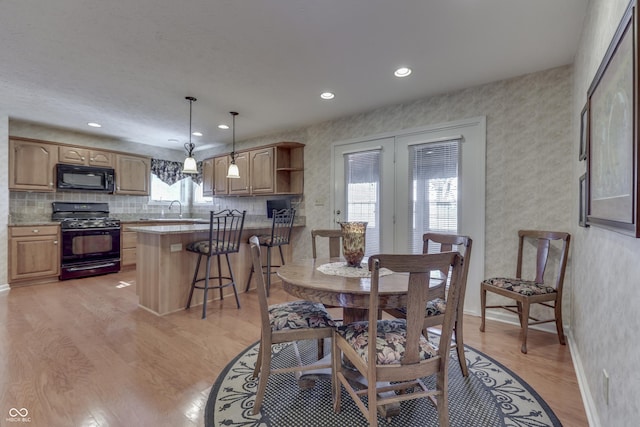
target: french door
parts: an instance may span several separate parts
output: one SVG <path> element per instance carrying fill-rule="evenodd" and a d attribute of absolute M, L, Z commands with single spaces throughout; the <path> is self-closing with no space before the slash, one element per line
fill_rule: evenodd
<path fill-rule="evenodd" d="M 339 142 L 333 144 L 333 189 L 332 206 L 335 222 L 348 221 L 368 221 L 365 256 L 377 253 L 422 253 L 422 235 L 428 231 L 470 235 L 474 241 L 474 262 L 470 263 L 468 282 L 469 292 L 474 292 L 472 282 L 481 280 L 484 271 L 485 159 L 485 118 L 481 117 L 374 138 Z M 471 303 L 471 310 L 477 313 L 476 303 Z"/>

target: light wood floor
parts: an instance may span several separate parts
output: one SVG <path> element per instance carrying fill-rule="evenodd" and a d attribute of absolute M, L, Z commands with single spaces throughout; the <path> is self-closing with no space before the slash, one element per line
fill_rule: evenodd
<path fill-rule="evenodd" d="M 0 295 L 0 425 L 27 425 L 31 427 L 106 426 L 203 426 L 203 413 L 210 387 L 225 365 L 242 350 L 259 339 L 258 310 L 255 292 L 241 295 L 242 309 L 238 310 L 232 297 L 209 304 L 207 320 L 200 320 L 200 307 L 160 317 L 138 308 L 135 287 L 135 271 L 92 278 L 14 289 Z M 549 404 L 565 426 L 588 426 L 568 346 L 559 346 L 556 335 L 530 331 L 527 356 L 520 353 L 519 331 L 517 327 L 489 321 L 484 335 L 478 331 L 479 318 L 465 317 L 465 343 L 489 355 L 515 372 L 532 386 Z M 6 421 L 11 408 L 27 408 L 30 424 Z M 272 288 L 272 303 L 291 299 L 276 283 Z"/>

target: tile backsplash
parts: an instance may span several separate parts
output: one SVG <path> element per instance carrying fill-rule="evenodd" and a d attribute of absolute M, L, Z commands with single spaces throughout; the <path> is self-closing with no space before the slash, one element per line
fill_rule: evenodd
<path fill-rule="evenodd" d="M 126 220 L 131 219 L 162 217 L 178 217 L 180 211 L 176 205 L 169 211 L 168 207 L 169 203 L 149 202 L 149 196 L 134 196 L 81 192 L 62 192 L 46 193 L 11 191 L 9 198 L 9 223 L 50 221 L 52 212 L 52 202 L 56 201 L 65 202 L 97 202 L 108 203 L 111 216 Z M 257 217 L 266 216 L 266 200 L 276 198 L 278 196 L 257 196 L 255 197 L 218 197 L 213 199 L 213 203 L 205 205 L 201 204 L 183 204 L 182 209 L 183 217 L 206 217 L 211 210 L 231 209 L 246 210 L 248 215 Z M 292 198 L 292 207 L 296 208 L 298 217 L 303 216 L 303 208 L 302 197 Z"/>

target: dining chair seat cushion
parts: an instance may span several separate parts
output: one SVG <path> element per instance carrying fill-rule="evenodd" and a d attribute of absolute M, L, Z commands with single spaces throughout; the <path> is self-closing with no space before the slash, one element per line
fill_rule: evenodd
<path fill-rule="evenodd" d="M 401 360 L 404 355 L 406 340 L 406 319 L 394 319 L 392 320 L 378 320 L 377 327 L 376 347 L 377 359 L 376 363 L 380 365 L 387 365 L 400 364 Z M 337 327 L 335 331 L 347 341 L 366 363 L 368 363 L 368 348 L 369 338 L 367 321 L 359 321 Z M 420 340 L 420 350 L 419 355 L 421 360 L 427 360 L 437 355 L 437 347 L 430 343 L 425 337 L 421 335 Z"/>
<path fill-rule="evenodd" d="M 224 252 L 236 252 L 237 248 L 235 244 L 227 244 L 227 246 L 224 246 L 224 242 L 214 241 L 213 243 L 212 252 L 210 252 L 209 240 L 199 241 L 190 243 L 186 245 L 186 250 L 199 253 L 206 255 L 211 253 Z"/>
<path fill-rule="evenodd" d="M 535 281 L 529 281 L 511 278 L 492 278 L 484 280 L 482 284 L 504 289 L 527 296 L 548 294 L 552 293 L 556 293 L 556 289 L 550 286 L 546 286 L 543 284 L 535 283 Z"/>
<path fill-rule="evenodd" d="M 426 317 L 440 315 L 445 313 L 447 304 L 445 299 L 440 298 L 427 301 L 425 315 Z M 396 310 L 400 312 L 406 316 L 406 307 L 402 307 Z"/>
<path fill-rule="evenodd" d="M 269 317 L 272 331 L 276 331 L 288 329 L 319 328 L 335 327 L 337 324 L 326 310 L 323 304 L 306 301 L 301 300 L 276 304 L 269 306 Z"/>
<path fill-rule="evenodd" d="M 275 246 L 280 244 L 287 243 L 287 239 L 284 237 L 280 236 L 276 236 L 272 239 L 271 235 L 260 235 L 259 237 L 258 235 L 259 242 L 261 246 Z"/>

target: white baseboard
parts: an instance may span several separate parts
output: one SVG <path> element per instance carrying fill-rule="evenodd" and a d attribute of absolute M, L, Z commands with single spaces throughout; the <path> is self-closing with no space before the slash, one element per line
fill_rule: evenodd
<path fill-rule="evenodd" d="M 569 347 L 581 394 L 585 408 L 585 410 L 590 427 L 601 427 L 601 425 L 593 397 L 588 385 L 587 378 L 581 358 L 570 330 L 569 333 L 565 333 L 567 337 Z"/>
<path fill-rule="evenodd" d="M 0 285 L 0 293 L 7 291 L 11 290 L 10 289 L 10 288 L 9 284 L 2 284 L 4 285 Z"/>
<path fill-rule="evenodd" d="M 568 343 L 572 360 L 585 410 L 590 427 L 601 427 L 601 425 L 593 397 L 589 388 L 586 374 L 570 328 L 566 325 L 563 325 L 565 336 Z M 503 310 L 494 310 L 488 309 L 485 316 L 489 320 L 493 320 L 514 325 L 520 327 L 518 318 L 515 314 L 509 313 Z M 535 329 L 556 334 L 556 329 L 553 323 L 531 326 L 530 329 Z M 474 313 L 464 313 L 466 314 L 479 315 Z"/>

